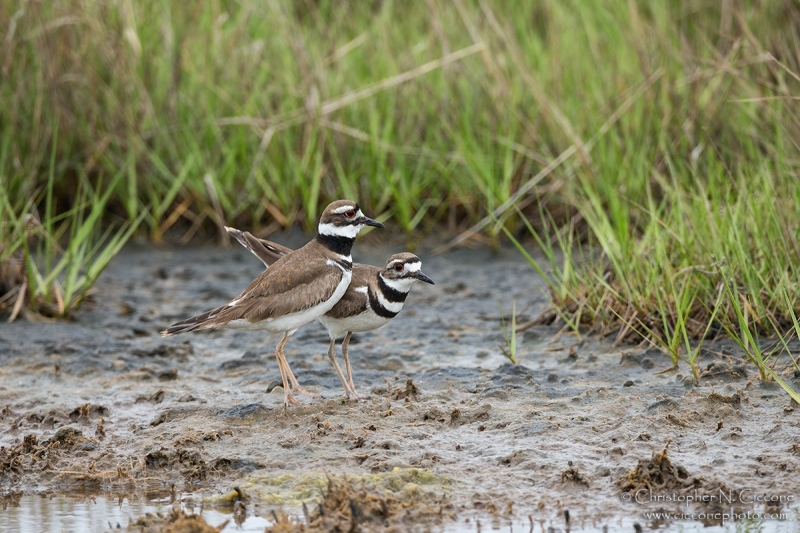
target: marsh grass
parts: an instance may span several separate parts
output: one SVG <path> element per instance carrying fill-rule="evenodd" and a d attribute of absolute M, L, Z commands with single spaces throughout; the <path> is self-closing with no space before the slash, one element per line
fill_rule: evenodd
<path fill-rule="evenodd" d="M 796 83 L 793 41 L 798 7 L 789 1 L 759 3 L 707 2 L 575 2 L 518 0 L 500 5 L 482 1 L 426 2 L 304 2 L 214 1 L 201 10 L 182 2 L 75 0 L 0 6 L 0 24 L 6 43 L 0 88 L 3 153 L 1 173 L 7 177 L 11 203 L 18 209 L 47 179 L 47 165 L 56 129 L 66 133 L 58 144 L 55 190 L 57 213 L 64 209 L 78 174 L 93 180 L 125 171 L 108 202 L 115 214 L 132 221 L 146 210 L 143 226 L 158 241 L 175 225 L 187 242 L 199 229 L 216 227 L 220 219 L 265 232 L 298 222 L 310 229 L 327 200 L 341 196 L 357 198 L 373 213 L 385 212 L 409 235 L 447 221 L 452 227 L 478 219 L 510 199 L 533 178 L 566 151 L 564 162 L 546 174 L 550 203 L 571 187 L 576 164 L 607 202 L 620 187 L 636 202 L 654 178 L 647 167 L 677 165 L 680 183 L 701 177 L 713 152 L 728 169 L 792 150 L 796 125 L 783 114 L 797 103 L 782 99 Z M 657 80 L 598 138 L 594 137 L 622 100 L 657 72 Z"/>
<path fill-rule="evenodd" d="M 8 322 L 13 321 L 24 308 L 46 316 L 62 318 L 71 316 L 84 302 L 101 273 L 130 237 L 144 217 L 145 212 L 129 223 L 123 223 L 120 228 L 107 224 L 105 217 L 109 198 L 122 178 L 121 173 L 104 185 L 103 180 L 91 186 L 85 178 L 77 186 L 73 208 L 59 214 L 53 214 L 53 203 L 55 152 L 54 148 L 47 184 L 18 212 L 12 207 L 4 186 L 0 192 L 0 223 L 4 230 L 0 237 L 0 300 L 0 311 L 9 310 Z M 35 205 L 43 198 L 44 214 L 40 218 L 36 213 Z M 101 225 L 105 222 L 106 229 L 101 231 Z M 66 241 L 66 248 L 60 245 Z"/>
<path fill-rule="evenodd" d="M 591 233 L 586 243 L 576 245 L 575 228 L 547 229 L 556 239 L 535 237 L 547 263 L 540 265 L 510 231 L 506 232 L 538 272 L 547 277 L 554 311 L 540 318 L 540 322 L 562 321 L 567 329 L 613 337 L 615 342 L 644 340 L 668 354 L 674 368 L 681 362 L 688 364 L 695 378 L 699 378 L 698 357 L 704 342 L 726 335 L 735 339 L 764 380 L 777 380 L 788 392 L 792 389 L 775 370 L 779 354 L 785 353 L 790 360 L 783 371 L 790 372 L 799 368 L 787 342 L 797 335 L 800 246 L 797 222 L 800 218 L 794 173 L 777 174 L 764 167 L 732 181 L 725 171 L 708 177 L 707 186 L 698 185 L 663 187 L 657 196 L 651 191 L 643 204 L 625 198 L 610 209 L 589 184 L 582 184 L 576 204 Z"/>

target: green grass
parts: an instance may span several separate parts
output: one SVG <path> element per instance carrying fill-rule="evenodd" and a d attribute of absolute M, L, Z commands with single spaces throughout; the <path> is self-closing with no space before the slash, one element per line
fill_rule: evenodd
<path fill-rule="evenodd" d="M 42 2 L 22 8 L 10 2 L 0 6 L 0 23 L 6 43 L 0 88 L 3 153 L 0 169 L 17 209 L 45 182 L 54 130 L 64 132 L 58 145 L 55 192 L 59 212 L 69 208 L 77 176 L 124 175 L 109 201 L 118 214 L 132 220 L 145 211 L 144 229 L 157 241 L 173 223 L 212 228 L 217 217 L 205 175 L 211 176 L 224 220 L 251 228 L 299 222 L 311 228 L 322 206 L 336 197 L 358 198 L 373 214 L 385 212 L 407 233 L 445 221 L 472 222 L 510 198 L 526 181 L 573 144 L 576 154 L 544 180 L 557 192 L 572 187 L 569 168 L 576 164 L 597 184 L 604 199 L 621 186 L 632 199 L 641 199 L 653 165 L 684 164 L 702 143 L 698 159 L 678 172 L 683 183 L 701 176 L 712 158 L 732 169 L 792 150 L 796 123 L 782 119 L 797 103 L 779 100 L 737 104 L 736 99 L 785 96 L 797 82 L 779 63 L 764 59 L 769 51 L 793 69 L 795 29 L 786 22 L 799 11 L 791 0 L 744 5 L 734 12 L 725 2 L 651 2 L 519 0 L 500 5 L 480 2 L 304 2 L 216 1 L 203 8 L 151 0 L 104 1 Z M 627 95 L 659 69 L 662 74 L 592 148 L 587 143 Z"/>
<path fill-rule="evenodd" d="M 339 197 L 357 198 L 365 209 L 416 237 L 447 224 L 458 229 L 476 223 L 491 239 L 532 233 L 550 264 L 533 263 L 550 279 L 555 316 L 578 333 L 613 334 L 618 342 L 644 337 L 665 351 L 673 365 L 686 364 L 698 375 L 697 360 L 703 341 L 725 333 L 739 340 L 765 380 L 798 332 L 800 193 L 798 170 L 800 159 L 800 5 L 792 0 L 766 2 L 567 0 L 375 2 L 216 0 L 199 9 L 190 4 L 150 0 L 74 1 L 0 5 L 0 31 L 5 47 L 0 62 L 0 171 L 7 213 L 14 213 L 0 235 L 6 241 L 19 240 L 21 219 L 38 211 L 47 234 L 66 241 L 82 233 L 55 222 L 66 216 L 101 224 L 78 207 L 102 199 L 106 222 L 123 220 L 156 241 L 177 235 L 183 243 L 226 222 L 264 233 L 297 222 L 310 229 L 325 203 Z M 779 353 L 764 352 L 765 337 L 778 337 Z M 44 264 L 45 282 L 59 263 Z"/>
<path fill-rule="evenodd" d="M 101 273 L 131 236 L 143 218 L 143 213 L 131 222 L 116 228 L 105 220 L 105 211 L 109 199 L 121 179 L 120 173 L 109 183 L 90 184 L 85 177 L 79 181 L 73 208 L 63 213 L 54 213 L 55 163 L 56 144 L 54 144 L 50 162 L 50 169 L 46 185 L 29 200 L 20 213 L 14 209 L 4 187 L 0 189 L 0 227 L 4 228 L 0 236 L 0 311 L 9 310 L 9 323 L 26 310 L 52 317 L 67 318 L 81 307 Z M 35 206 L 44 202 L 43 217 L 37 216 Z M 61 242 L 66 242 L 66 247 L 62 249 Z M 100 230 L 105 221 L 106 230 Z"/>
<path fill-rule="evenodd" d="M 518 330 L 517 317 L 516 302 L 512 301 L 512 306 L 510 324 L 506 323 L 502 308 L 500 310 L 505 343 L 498 346 L 501 351 L 512 364 L 519 364 L 521 359 L 521 355 L 518 350 L 517 341 Z"/>

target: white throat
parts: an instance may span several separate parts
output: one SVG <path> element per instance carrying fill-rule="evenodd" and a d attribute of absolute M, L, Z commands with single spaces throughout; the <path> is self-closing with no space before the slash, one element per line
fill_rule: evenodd
<path fill-rule="evenodd" d="M 321 235 L 348 238 L 354 239 L 358 233 L 364 226 L 362 225 L 356 225 L 338 226 L 328 223 L 319 223 L 318 228 L 318 233 Z"/>
<path fill-rule="evenodd" d="M 399 292 L 408 293 L 413 285 L 417 280 L 414 278 L 390 279 L 385 278 L 381 273 L 380 276 L 384 283 L 389 287 Z"/>

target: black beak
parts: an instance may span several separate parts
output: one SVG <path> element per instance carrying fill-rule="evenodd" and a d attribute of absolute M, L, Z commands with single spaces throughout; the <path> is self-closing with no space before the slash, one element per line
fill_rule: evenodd
<path fill-rule="evenodd" d="M 418 271 L 418 272 L 414 273 L 414 277 L 419 280 L 429 284 L 434 285 L 435 284 L 433 280 L 422 272 Z"/>
<path fill-rule="evenodd" d="M 385 228 L 384 224 L 382 223 L 367 217 L 363 216 L 357 220 L 360 225 L 363 225 L 381 228 Z"/>

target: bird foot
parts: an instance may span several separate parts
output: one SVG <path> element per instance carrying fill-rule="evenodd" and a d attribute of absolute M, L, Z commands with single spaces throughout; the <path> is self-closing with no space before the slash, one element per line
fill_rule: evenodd
<path fill-rule="evenodd" d="M 284 405 L 287 406 L 292 405 L 296 406 L 301 405 L 303 404 L 293 396 L 292 393 L 287 390 L 284 395 Z"/>
<path fill-rule="evenodd" d="M 368 395 L 357 393 L 357 392 L 353 390 L 351 391 L 345 391 L 345 395 L 346 395 L 348 400 L 358 401 L 359 400 L 365 400 L 370 399 L 370 396 Z"/>
<path fill-rule="evenodd" d="M 320 395 L 316 393 L 307 390 L 301 387 L 293 387 L 292 389 L 292 393 L 296 393 L 304 396 L 310 398 L 320 398 Z"/>

